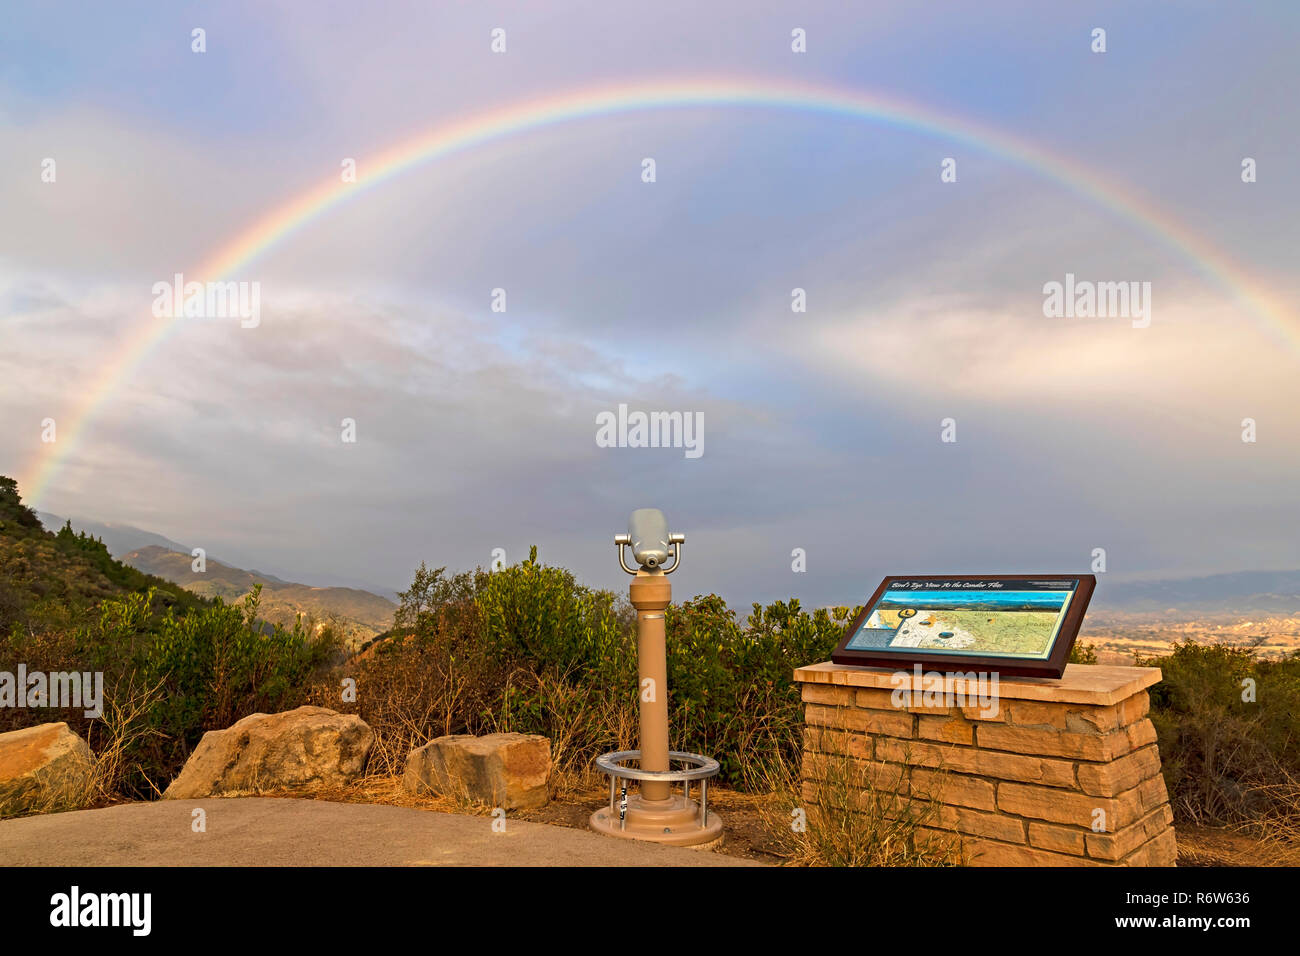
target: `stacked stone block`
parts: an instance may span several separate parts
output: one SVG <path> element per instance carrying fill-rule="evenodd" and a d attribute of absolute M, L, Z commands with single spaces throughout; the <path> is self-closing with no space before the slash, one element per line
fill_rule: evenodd
<path fill-rule="evenodd" d="M 938 808 L 926 819 L 928 835 L 960 846 L 962 858 L 970 865 L 1047 865 L 1174 866 L 1176 841 L 1146 689 L 1161 679 L 1159 669 L 1070 664 L 1060 681 L 1026 678 L 999 678 L 997 708 L 978 707 L 974 685 L 959 677 L 947 677 L 947 696 L 937 701 L 919 696 L 925 688 L 918 674 L 825 663 L 795 670 L 805 702 L 804 801 L 813 805 L 829 761 L 853 760 L 873 786 L 911 800 L 934 801 Z M 911 689 L 919 695 L 900 707 L 896 688 Z"/>

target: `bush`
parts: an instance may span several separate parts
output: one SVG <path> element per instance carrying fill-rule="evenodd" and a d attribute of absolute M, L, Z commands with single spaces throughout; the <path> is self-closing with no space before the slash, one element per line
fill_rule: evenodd
<path fill-rule="evenodd" d="M 489 648 L 507 662 L 551 675 L 613 673 L 625 668 L 631 658 L 614 609 L 615 597 L 611 592 L 594 591 L 578 584 L 569 571 L 537 564 L 537 548 L 531 548 L 528 560 L 481 578 L 475 598 L 482 626 L 482 635 Z"/>
<path fill-rule="evenodd" d="M 1270 817 L 1300 818 L 1293 782 L 1300 777 L 1300 653 L 1277 660 L 1259 660 L 1252 649 L 1186 642 L 1174 645 L 1168 656 L 1138 661 L 1145 666 L 1160 666 L 1164 680 L 1151 689 L 1151 718 L 1157 730 L 1165 778 L 1176 813 L 1183 819 L 1198 823 L 1225 824 Z"/>
<path fill-rule="evenodd" d="M 627 642 L 627 617 L 613 594 L 581 587 L 567 570 L 539 565 L 534 547 L 526 561 L 491 574 L 478 570 L 447 577 L 443 567 L 432 571 L 422 564 L 409 591 L 401 593 L 394 635 L 367 648 L 357 665 L 358 712 L 377 733 L 374 765 L 390 773 L 401 773 L 408 751 L 439 735 L 512 731 L 550 736 L 556 764 L 568 769 L 584 766 L 616 735 L 608 729 L 610 716 L 617 726 L 617 684 L 625 684 L 630 699 L 635 687 L 635 647 Z M 316 700 L 327 706 L 337 706 L 337 681 L 319 688 Z"/>
<path fill-rule="evenodd" d="M 826 659 L 842 635 L 847 609 L 840 609 L 839 621 L 822 609 L 810 616 L 799 609 L 799 601 L 777 602 L 765 608 L 755 603 L 744 628 L 719 596 L 709 595 L 669 608 L 666 617 L 670 716 L 675 748 L 712 755 L 722 763 L 724 780 L 749 787 L 770 776 L 774 764 L 789 764 L 798 760 L 801 749 L 802 708 L 800 690 L 793 680 L 794 668 Z"/>
<path fill-rule="evenodd" d="M 1098 654 L 1095 645 L 1087 645 L 1076 642 L 1072 648 L 1068 658 L 1068 663 L 1076 663 L 1081 664 L 1094 665 L 1098 663 Z"/>
<path fill-rule="evenodd" d="M 22 661 L 30 671 L 77 671 L 103 674 L 104 719 L 86 718 L 82 710 L 16 709 L 0 713 L 0 731 L 52 721 L 65 721 L 85 738 L 100 757 L 110 756 L 97 784 L 100 798 L 113 791 L 140 798 L 154 795 L 174 777 L 205 731 L 224 728 L 250 713 L 292 708 L 305 701 L 314 676 L 327 662 L 339 644 L 333 632 L 300 621 L 294 629 L 272 628 L 257 620 L 258 590 L 237 607 L 217 602 L 179 613 L 172 607 L 159 611 L 154 590 L 102 600 L 89 619 L 79 624 L 48 629 L 15 625 L 0 646 L 5 661 Z"/>
<path fill-rule="evenodd" d="M 635 747 L 638 718 L 635 612 L 621 596 L 580 586 L 569 571 L 539 564 L 535 547 L 526 561 L 490 574 L 480 570 L 451 577 L 422 565 L 396 616 L 398 634 L 369 648 L 358 675 L 358 712 L 376 730 L 381 763 L 391 772 L 399 772 L 409 750 L 441 734 L 510 731 L 544 734 L 552 740 L 554 760 L 560 769 L 586 773 L 599 753 Z M 710 594 L 669 608 L 665 616 L 672 748 L 714 755 L 723 763 L 723 779 L 740 786 L 756 786 L 775 765 L 799 760 L 802 718 L 799 688 L 792 681 L 793 668 L 827 657 L 843 631 L 849 608 L 807 615 L 794 600 L 754 609 L 743 627 L 719 597 Z M 321 704 L 336 696 L 333 685 L 321 688 Z"/>
<path fill-rule="evenodd" d="M 319 631 L 299 619 L 293 628 L 270 627 L 257 619 L 261 587 L 257 585 L 240 605 L 226 605 L 218 598 L 213 606 L 180 615 L 169 609 L 145 650 L 140 671 L 145 685 L 162 687 L 161 699 L 149 712 L 150 726 L 169 742 L 168 755 L 160 762 L 178 767 L 206 730 L 223 729 L 252 713 L 282 711 L 300 705 L 306 698 L 311 677 L 327 662 L 340 641 L 329 628 Z"/>

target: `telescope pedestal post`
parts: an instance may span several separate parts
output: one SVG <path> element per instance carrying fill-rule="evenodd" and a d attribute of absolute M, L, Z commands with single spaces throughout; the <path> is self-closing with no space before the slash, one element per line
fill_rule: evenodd
<path fill-rule="evenodd" d="M 630 599 L 637 612 L 641 769 L 661 772 L 669 770 L 669 744 L 665 623 L 664 612 L 671 600 L 671 586 L 663 572 L 639 571 L 630 584 Z M 640 789 L 642 800 L 648 802 L 667 801 L 672 790 L 667 781 L 644 781 Z"/>
<path fill-rule="evenodd" d="M 638 678 L 641 748 L 638 761 L 640 771 L 671 774 L 670 761 L 665 628 L 664 612 L 671 601 L 671 586 L 662 570 L 637 572 L 630 585 L 630 600 L 637 612 Z M 614 805 L 596 810 L 588 822 L 593 830 L 606 835 L 708 850 L 722 842 L 722 819 L 689 797 L 689 779 L 683 779 L 683 793 L 673 794 L 673 779 L 642 779 L 638 793 L 628 795 L 626 815 L 621 817 Z M 702 779 L 701 798 L 706 793 L 707 781 Z M 708 761 L 714 768 L 708 773 L 716 773 L 716 762 Z M 700 760 L 708 758 L 678 754 Z M 611 795 L 614 777 L 611 773 Z"/>

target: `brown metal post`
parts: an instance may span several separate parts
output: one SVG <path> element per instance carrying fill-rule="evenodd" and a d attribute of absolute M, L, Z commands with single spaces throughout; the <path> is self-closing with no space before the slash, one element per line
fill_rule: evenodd
<path fill-rule="evenodd" d="M 665 623 L 664 612 L 671 600 L 671 587 L 664 572 L 657 570 L 650 572 L 640 570 L 630 584 L 630 599 L 638 614 L 637 626 L 640 721 L 641 769 L 655 771 L 670 770 Z M 641 786 L 642 798 L 647 801 L 667 801 L 671 794 L 671 785 L 666 781 L 644 781 Z"/>
<path fill-rule="evenodd" d="M 693 753 L 680 753 L 677 758 L 690 768 L 673 771 L 669 746 L 669 726 L 665 612 L 672 599 L 667 576 L 678 568 L 685 535 L 669 533 L 666 519 L 658 509 L 637 509 L 629 520 L 628 533 L 613 536 L 621 569 L 633 576 L 629 591 L 630 601 L 637 613 L 638 697 L 640 740 L 638 749 L 610 753 L 597 758 L 597 765 L 610 776 L 610 805 L 593 811 L 588 822 L 593 831 L 614 837 L 649 841 L 685 847 L 712 848 L 723 839 L 723 820 L 706 809 L 708 777 L 719 772 L 718 761 Z M 641 779 L 644 772 L 672 774 L 683 784 L 681 793 L 674 793 L 671 779 Z M 690 776 L 700 781 L 700 801 L 691 800 Z M 638 781 L 637 793 L 628 793 L 628 780 Z M 631 550 L 635 567 L 627 564 L 626 551 Z M 614 807 L 616 789 L 623 795 Z M 634 768 L 626 766 L 633 759 L 638 765 Z"/>

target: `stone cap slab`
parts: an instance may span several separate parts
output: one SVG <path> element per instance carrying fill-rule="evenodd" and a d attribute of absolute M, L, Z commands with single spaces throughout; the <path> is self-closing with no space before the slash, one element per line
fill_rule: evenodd
<path fill-rule="evenodd" d="M 1159 682 L 1162 677 L 1160 668 L 1124 666 L 1068 664 L 1061 679 L 1006 676 L 999 675 L 998 693 L 1001 698 L 1107 706 L 1115 704 Z M 838 664 L 828 661 L 794 669 L 794 680 L 798 682 L 893 690 L 902 687 L 920 691 L 928 689 L 917 678 L 914 667 L 884 668 Z M 923 665 L 923 673 L 944 673 L 945 692 L 973 694 L 978 690 L 970 680 L 946 676 L 948 672 L 927 670 Z"/>

